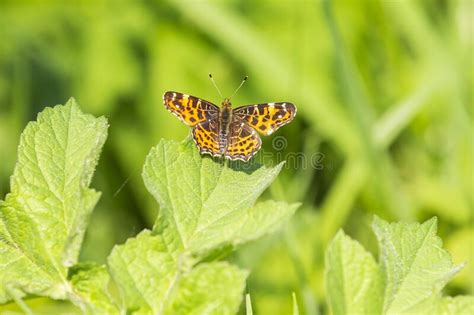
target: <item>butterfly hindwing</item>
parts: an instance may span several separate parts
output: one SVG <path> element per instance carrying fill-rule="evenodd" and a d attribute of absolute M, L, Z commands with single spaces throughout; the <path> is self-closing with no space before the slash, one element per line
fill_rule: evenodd
<path fill-rule="evenodd" d="M 187 125 L 191 126 L 195 126 L 201 123 L 217 117 L 220 109 L 215 105 L 209 102 L 196 97 L 181 93 L 169 91 L 163 95 L 163 100 L 165 107 Z"/>
<path fill-rule="evenodd" d="M 227 147 L 225 153 L 225 157 L 233 160 L 237 160 L 247 161 L 260 149 L 261 145 L 261 140 L 259 136 L 256 131 L 245 122 L 235 116 L 229 127 L 229 131 Z"/>
<path fill-rule="evenodd" d="M 218 129 L 218 121 L 214 119 L 206 121 L 196 125 L 192 130 L 193 139 L 198 147 L 201 154 L 205 153 L 214 156 L 220 156 Z"/>
<path fill-rule="evenodd" d="M 296 114 L 296 108 L 293 103 L 285 102 L 280 102 L 278 103 L 267 103 L 252 105 L 241 106 L 233 110 L 233 114 L 247 123 L 261 134 L 265 135 L 269 135 L 275 131 L 280 127 L 292 121 Z"/>

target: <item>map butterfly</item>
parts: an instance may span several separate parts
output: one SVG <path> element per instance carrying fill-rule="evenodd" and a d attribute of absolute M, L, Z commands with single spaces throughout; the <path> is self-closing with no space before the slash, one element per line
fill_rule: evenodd
<path fill-rule="evenodd" d="M 266 103 L 242 106 L 233 109 L 229 98 L 224 98 L 221 108 L 210 102 L 197 97 L 168 90 L 163 96 L 165 108 L 179 118 L 182 122 L 191 127 L 193 138 L 201 154 L 209 154 L 215 157 L 223 157 L 233 160 L 247 161 L 257 153 L 261 146 L 261 140 L 258 134 L 269 135 L 282 126 L 292 121 L 296 114 L 297 109 L 294 104 L 287 102 Z"/>

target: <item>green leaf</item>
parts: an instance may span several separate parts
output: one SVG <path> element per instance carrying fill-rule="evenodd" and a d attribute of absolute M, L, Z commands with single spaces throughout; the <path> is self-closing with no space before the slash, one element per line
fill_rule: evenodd
<path fill-rule="evenodd" d="M 452 314 L 461 315 L 465 314 L 466 315 L 474 314 L 474 297 L 470 296 L 459 296 L 455 297 L 444 297 L 438 300 L 438 303 L 433 304 L 433 310 L 426 313 L 428 314 L 450 315 Z"/>
<path fill-rule="evenodd" d="M 76 263 L 89 216 L 98 200 L 100 194 L 92 189 L 88 188 L 103 144 L 107 135 L 107 122 L 105 118 L 95 118 L 82 112 L 72 98 L 66 105 L 46 109 L 38 115 L 37 122 L 29 123 L 21 137 L 18 153 L 18 160 L 11 181 L 11 192 L 7 196 L 5 201 L 0 201 L 0 298 L 0 304 L 12 298 L 7 292 L 8 290 L 18 297 L 26 293 L 49 296 L 56 299 L 65 298 L 72 290 L 67 279 L 67 269 Z"/>
<path fill-rule="evenodd" d="M 330 306 L 334 314 L 470 314 L 474 312 L 474 298 L 470 296 L 443 297 L 441 291 L 446 284 L 462 267 L 453 265 L 450 255 L 442 246 L 440 238 L 436 236 L 436 217 L 422 224 L 416 223 L 395 223 L 391 224 L 376 217 L 373 223 L 373 228 L 379 243 L 380 261 L 378 265 L 370 254 L 357 242 L 351 239 L 341 231 L 335 236 L 326 253 L 326 286 Z"/>
<path fill-rule="evenodd" d="M 150 231 L 144 230 L 136 238 L 131 238 L 123 245 L 114 247 L 112 252 L 108 259 L 108 263 L 111 274 L 121 291 L 122 296 L 128 310 L 132 311 L 139 310 L 148 312 L 162 309 L 162 304 L 178 272 L 178 255 L 177 248 L 171 243 L 166 243 L 164 238 L 160 236 L 153 236 Z"/>
<path fill-rule="evenodd" d="M 371 254 L 364 249 L 358 242 L 353 240 L 341 231 L 339 231 L 329 246 L 325 256 L 326 264 L 326 290 L 328 294 L 329 303 L 333 313 L 336 315 L 341 314 L 380 314 L 382 309 L 382 299 L 383 285 L 382 276 L 378 266 Z"/>
<path fill-rule="evenodd" d="M 242 293 L 245 287 L 245 281 L 248 273 L 240 269 L 225 262 L 202 263 L 190 272 L 181 276 L 177 284 L 177 289 L 175 294 L 171 296 L 166 308 L 165 314 L 181 314 L 185 315 L 190 314 L 234 314 L 238 311 L 242 298 Z"/>
<path fill-rule="evenodd" d="M 450 314 L 461 315 L 465 314 L 468 315 L 473 314 L 474 308 L 474 297 L 470 296 L 443 297 L 442 298 L 440 294 L 425 300 L 419 304 L 415 305 L 411 307 L 409 313 L 402 313 L 405 314 L 411 314 L 442 315 L 452 315 Z"/>
<path fill-rule="evenodd" d="M 192 141 L 176 142 L 163 140 L 149 153 L 144 167 L 143 176 L 146 186 L 161 206 L 153 231 L 145 230 L 136 237 L 128 240 L 124 245 L 116 246 L 109 257 L 108 262 L 112 276 L 119 289 L 128 312 L 163 314 L 232 314 L 238 311 L 242 298 L 247 272 L 227 263 L 214 261 L 233 246 L 255 238 L 279 228 L 296 209 L 298 205 L 289 205 L 283 202 L 267 201 L 254 205 L 256 200 L 280 171 L 282 164 L 270 169 L 254 163 L 219 163 L 210 158 L 201 156 Z"/>
<path fill-rule="evenodd" d="M 124 245 L 116 246 L 109 257 L 108 262 L 112 274 L 121 291 L 128 312 L 163 314 L 231 314 L 236 312 L 241 301 L 247 273 L 224 262 L 203 263 L 192 269 L 193 260 L 180 251 L 181 247 L 172 242 L 168 242 L 162 235 L 155 235 L 146 230 L 142 232 L 135 238 L 129 239 Z"/>
<path fill-rule="evenodd" d="M 386 314 L 410 313 L 417 306 L 438 296 L 442 289 L 453 276 L 460 270 L 461 266 L 454 266 L 451 258 L 448 252 L 442 248 L 442 243 L 440 238 L 436 236 L 437 224 L 436 218 L 431 219 L 422 224 L 414 223 L 397 223 L 391 224 L 375 217 L 373 227 L 380 246 L 380 263 L 385 279 L 385 293 L 383 311 Z"/>
<path fill-rule="evenodd" d="M 93 314 L 119 314 L 119 309 L 115 306 L 107 292 L 110 279 L 109 273 L 104 265 L 98 265 L 94 263 L 81 263 L 71 268 L 70 273 L 70 281 L 73 286 L 75 295 L 70 298 L 74 300 L 75 304 L 79 306 L 88 313 Z"/>
<path fill-rule="evenodd" d="M 160 205 L 161 216 L 155 225 L 155 230 L 160 229 L 163 225 L 171 227 L 177 232 L 182 247 L 190 252 L 204 252 L 214 248 L 230 244 L 235 245 L 258 237 L 277 228 L 295 212 L 297 206 L 280 202 L 268 201 L 254 206 L 257 199 L 279 173 L 283 164 L 268 168 L 255 163 L 226 162 L 219 163 L 209 157 L 202 157 L 191 140 L 180 143 L 171 141 L 162 141 L 149 153 L 144 167 L 143 176 L 147 188 Z"/>

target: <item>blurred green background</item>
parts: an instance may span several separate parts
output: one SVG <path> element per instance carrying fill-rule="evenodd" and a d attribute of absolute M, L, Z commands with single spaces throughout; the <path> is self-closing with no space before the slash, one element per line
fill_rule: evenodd
<path fill-rule="evenodd" d="M 146 154 L 162 138 L 182 140 L 190 131 L 162 106 L 162 92 L 173 90 L 195 95 L 219 104 L 221 100 L 208 78 L 210 71 L 225 95 L 229 95 L 247 73 L 250 79 L 233 99 L 233 105 L 289 100 L 298 106 L 297 119 L 272 136 L 263 138 L 265 152 L 276 153 L 269 159 L 275 163 L 299 151 L 307 160 L 318 154 L 318 168 L 290 162 L 263 198 L 302 202 L 302 206 L 286 230 L 241 248 L 229 258 L 237 264 L 251 270 L 247 290 L 251 295 L 255 314 L 290 314 L 294 291 L 302 314 L 327 314 L 323 276 L 325 247 L 340 227 L 377 255 L 377 250 L 370 226 L 374 214 L 388 220 L 424 220 L 436 215 L 439 219 L 439 233 L 456 263 L 469 262 L 446 290 L 448 294 L 474 294 L 473 212 L 474 206 L 473 133 L 473 2 L 469 0 L 395 1 L 92 1 L 2 0 L 0 4 L 0 193 L 2 199 L 9 190 L 9 177 L 13 171 L 21 131 L 44 107 L 64 103 L 73 95 L 85 112 L 108 117 L 110 125 L 109 134 L 93 183 L 103 194 L 91 220 L 81 256 L 82 260 L 104 262 L 113 245 L 152 225 L 158 209 L 142 183 L 141 170 Z M 29 302 L 34 309 L 49 312 L 72 309 L 68 306 L 37 298 Z M 277 148 L 275 138 L 284 137 L 285 145 Z"/>

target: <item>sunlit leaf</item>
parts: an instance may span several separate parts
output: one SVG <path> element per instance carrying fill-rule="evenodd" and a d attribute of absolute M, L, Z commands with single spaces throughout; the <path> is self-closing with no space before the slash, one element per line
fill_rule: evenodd
<path fill-rule="evenodd" d="M 353 240 L 341 231 L 339 231 L 330 245 L 326 253 L 326 286 L 328 294 L 329 303 L 334 314 L 381 314 L 383 300 L 382 302 L 383 283 L 380 269 L 371 254 L 366 251 L 358 242 Z"/>
<path fill-rule="evenodd" d="M 380 249 L 380 267 L 375 261 L 370 253 L 366 252 L 360 244 L 347 236 L 341 231 L 337 234 L 326 253 L 326 283 L 331 309 L 334 314 L 465 314 L 470 314 L 469 309 L 473 309 L 474 298 L 469 296 L 443 297 L 441 291 L 448 282 L 462 267 L 453 265 L 451 258 L 448 252 L 442 248 L 441 240 L 436 234 L 436 217 L 422 224 L 416 223 L 389 223 L 376 217 L 373 224 L 373 228 L 378 240 Z"/>
<path fill-rule="evenodd" d="M 91 314 L 119 314 L 119 309 L 113 302 L 111 297 L 108 293 L 108 289 L 110 278 L 106 266 L 93 263 L 82 263 L 74 266 L 69 273 L 70 281 L 74 289 L 74 294 L 69 298 L 74 299 L 76 295 L 80 298 L 74 302 L 87 312 Z"/>
<path fill-rule="evenodd" d="M 192 252 L 199 252 L 229 244 L 235 245 L 256 238 L 277 228 L 291 216 L 298 206 L 281 202 L 267 201 L 254 205 L 257 199 L 275 178 L 281 169 L 282 164 L 269 168 L 257 164 L 253 162 L 248 163 L 216 161 L 208 157 L 201 156 L 192 141 L 186 141 L 182 143 L 167 141 L 161 141 L 150 153 L 145 164 L 143 175 L 146 186 L 160 205 L 161 216 L 164 221 L 156 223 L 156 228 L 166 225 L 172 226 L 179 234 L 179 240 L 184 248 Z"/>
<path fill-rule="evenodd" d="M 434 297 L 438 296 L 443 288 L 454 275 L 460 270 L 461 266 L 454 266 L 450 255 L 442 246 L 441 239 L 436 235 L 437 225 L 436 217 L 422 224 L 416 223 L 395 223 L 391 224 L 376 217 L 373 224 L 373 228 L 380 245 L 380 262 L 384 277 L 385 286 L 384 303 L 383 309 L 385 314 L 393 314 L 406 313 L 419 304 Z"/>
<path fill-rule="evenodd" d="M 235 313 L 242 299 L 242 293 L 245 283 L 247 272 L 240 270 L 236 267 L 223 262 L 202 263 L 193 268 L 192 259 L 181 252 L 179 247 L 175 246 L 176 239 L 168 240 L 160 235 L 154 235 L 149 231 L 144 231 L 135 238 L 129 239 L 126 244 L 115 247 L 108 260 L 112 274 L 120 289 L 128 311 L 132 312 L 160 314 L 230 314 Z"/>
<path fill-rule="evenodd" d="M 69 267 L 76 263 L 89 216 L 99 198 L 100 194 L 92 189 L 88 188 L 103 144 L 107 135 L 107 122 L 105 118 L 95 118 L 82 112 L 72 98 L 66 105 L 48 108 L 38 115 L 37 122 L 29 123 L 22 135 L 18 151 L 18 160 L 11 181 L 11 191 L 4 201 L 0 201 L 0 303 L 12 299 L 7 290 L 18 296 L 27 293 L 65 299 L 72 290 L 67 280 L 67 272 Z"/>

